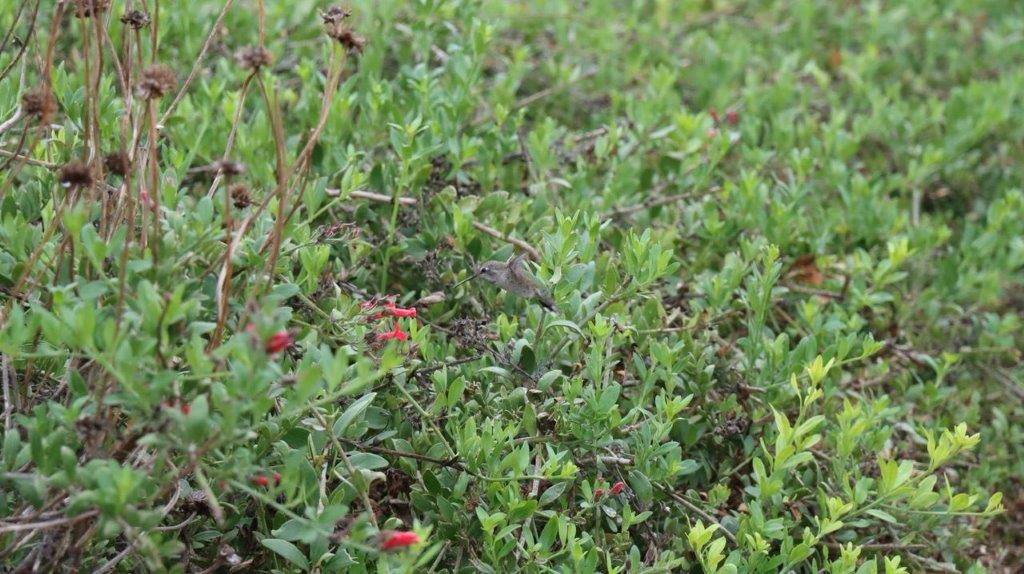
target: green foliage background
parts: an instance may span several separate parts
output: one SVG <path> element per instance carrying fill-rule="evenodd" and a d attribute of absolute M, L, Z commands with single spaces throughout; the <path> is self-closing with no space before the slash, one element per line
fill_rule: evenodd
<path fill-rule="evenodd" d="M 0 122 L 17 114 L 23 92 L 39 85 L 50 40 L 56 53 L 49 81 L 60 109 L 47 126 L 18 121 L 0 136 L 0 290 L 5 418 L 0 475 L 0 562 L 12 570 L 76 565 L 84 571 L 559 572 L 800 572 L 1015 571 L 1022 566 L 1024 346 L 1024 4 L 1010 0 L 810 1 L 502 1 L 438 0 L 353 2 L 346 26 L 367 40 L 363 53 L 347 51 L 323 34 L 317 1 L 266 2 L 263 34 L 275 64 L 251 73 L 233 55 L 260 42 L 259 3 L 237 0 L 197 61 L 223 3 L 166 1 L 138 42 L 119 20 L 126 2 L 115 0 L 97 22 L 44 0 L 24 58 L 13 41 L 0 54 Z M 145 102 L 126 99 L 111 53 L 138 79 L 134 58 L 166 64 L 189 89 L 159 127 L 158 191 L 142 158 L 129 178 L 98 172 L 102 153 L 132 148 L 131 126 L 145 125 Z M 559 303 L 555 314 L 475 280 L 453 288 L 484 260 L 509 258 L 517 247 L 480 229 L 526 242 L 540 253 L 536 271 Z M 325 127 L 283 210 L 278 182 L 313 133 L 326 100 Z M 117 213 L 143 190 L 160 196 L 161 226 L 143 249 L 141 213 Z M 0 0 L 0 25 L 23 42 L 34 3 Z M 60 185 L 60 165 L 87 160 L 101 179 L 83 190 Z M 415 530 L 423 543 L 383 553 L 380 530 Z M 246 172 L 212 183 L 228 143 Z M 286 328 L 296 340 L 284 353 L 265 353 L 264 340 Z M 418 317 L 377 319 L 386 295 Z M 101 68 L 95 67 L 96 23 L 110 35 Z M 396 324 L 411 335 L 407 341 L 380 340 Z M 230 278 L 220 322 L 217 297 L 225 272 Z M 233 201 L 229 189 L 245 184 L 252 202 Z M 342 75 L 333 99 L 326 83 L 335 69 Z M 167 111 L 177 89 L 156 104 Z"/>

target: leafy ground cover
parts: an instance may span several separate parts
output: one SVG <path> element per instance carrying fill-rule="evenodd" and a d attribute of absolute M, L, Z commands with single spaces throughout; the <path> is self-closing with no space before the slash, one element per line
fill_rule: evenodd
<path fill-rule="evenodd" d="M 0 487 L 0 563 L 5 571 L 634 572 L 1016 572 L 1023 565 L 1024 347 L 1024 4 L 1010 0 L 860 2 L 680 0 L 616 1 L 379 0 L 336 7 L 311 1 L 0 0 L 0 353 L 4 405 Z M 556 303 L 554 312 L 473 276 L 481 263 L 522 254 Z"/>

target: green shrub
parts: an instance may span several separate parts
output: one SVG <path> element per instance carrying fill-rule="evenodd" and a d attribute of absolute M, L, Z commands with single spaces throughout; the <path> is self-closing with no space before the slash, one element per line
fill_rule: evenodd
<path fill-rule="evenodd" d="M 309 1 L 150 3 L 146 15 L 126 1 L 0 2 L 4 40 L 0 60 L 0 350 L 4 408 L 0 494 L 0 564 L 11 571 L 630 572 L 805 572 L 1011 571 L 1020 566 L 1024 442 L 1021 350 L 1024 346 L 1024 125 L 1024 5 L 1009 0 L 881 3 L 760 2 L 386 0 L 354 4 L 351 14 Z M 523 253 L 557 305 L 555 313 L 473 277 L 478 264 Z"/>

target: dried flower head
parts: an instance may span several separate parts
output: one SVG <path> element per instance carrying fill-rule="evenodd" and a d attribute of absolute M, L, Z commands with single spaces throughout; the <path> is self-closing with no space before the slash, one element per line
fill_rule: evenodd
<path fill-rule="evenodd" d="M 174 88 L 177 83 L 176 77 L 173 71 L 164 65 L 157 64 L 150 66 L 143 71 L 139 80 L 135 87 L 135 92 L 138 97 L 145 99 L 156 99 L 165 96 Z"/>
<path fill-rule="evenodd" d="M 210 165 L 213 171 L 227 177 L 232 177 L 246 173 L 247 167 L 244 163 L 232 160 L 219 160 Z"/>
<path fill-rule="evenodd" d="M 201 490 L 194 490 L 182 497 L 182 501 L 179 505 L 176 510 L 181 512 L 188 513 L 194 512 L 200 515 L 209 515 L 210 513 L 207 496 L 205 492 Z"/>
<path fill-rule="evenodd" d="M 79 18 L 86 18 L 102 14 L 109 6 L 109 0 L 75 0 L 75 15 Z"/>
<path fill-rule="evenodd" d="M 42 124 L 48 123 L 56 111 L 57 106 L 50 89 L 47 84 L 41 84 L 23 93 L 21 99 L 21 106 L 23 113 L 27 116 L 35 118 Z"/>
<path fill-rule="evenodd" d="M 123 177 L 130 171 L 130 162 L 127 155 L 124 151 L 107 153 L 104 157 L 104 165 L 108 171 L 116 175 Z"/>
<path fill-rule="evenodd" d="M 358 53 L 362 52 L 366 43 L 366 39 L 363 37 L 346 28 L 340 31 L 339 35 L 333 37 L 348 51 Z"/>
<path fill-rule="evenodd" d="M 366 44 L 366 40 L 348 28 L 343 22 L 350 16 L 351 12 L 339 6 L 333 6 L 321 14 L 326 34 L 337 41 L 349 51 L 356 52 L 361 52 Z"/>
<path fill-rule="evenodd" d="M 271 53 L 264 48 L 256 46 L 252 46 L 239 49 L 234 56 L 236 61 L 243 69 L 255 71 L 261 68 L 270 66 L 273 62 L 273 57 Z"/>
<path fill-rule="evenodd" d="M 235 183 L 229 189 L 229 193 L 233 204 L 236 209 L 243 209 L 251 205 L 252 201 L 249 189 L 244 183 Z"/>
<path fill-rule="evenodd" d="M 338 26 L 351 15 L 351 11 L 336 5 L 330 7 L 320 15 L 326 27 L 327 26 Z"/>
<path fill-rule="evenodd" d="M 141 10 L 132 10 L 122 15 L 120 19 L 121 22 L 135 30 L 139 30 L 149 25 L 151 20 L 148 14 Z"/>
<path fill-rule="evenodd" d="M 66 188 L 87 187 L 91 186 L 94 180 L 93 172 L 89 165 L 82 161 L 78 160 L 73 160 L 62 166 L 60 171 L 59 180 L 62 186 Z"/>

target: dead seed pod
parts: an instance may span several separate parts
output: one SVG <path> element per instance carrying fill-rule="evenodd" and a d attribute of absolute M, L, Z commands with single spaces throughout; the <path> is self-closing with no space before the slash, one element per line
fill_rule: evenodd
<path fill-rule="evenodd" d="M 148 67 L 143 71 L 139 80 L 135 87 L 135 92 L 138 97 L 145 99 L 157 99 L 166 95 L 171 92 L 177 84 L 177 80 L 176 76 L 172 70 L 166 66 L 160 64 L 156 64 Z"/>
<path fill-rule="evenodd" d="M 345 25 L 344 20 L 350 16 L 351 12 L 339 6 L 332 6 L 321 14 L 326 34 L 341 44 L 347 50 L 351 52 L 360 53 L 364 48 L 366 43 L 366 39 L 352 31 Z"/>
<path fill-rule="evenodd" d="M 94 175 L 89 165 L 82 161 L 78 160 L 73 160 L 63 165 L 60 171 L 59 180 L 61 185 L 66 188 L 73 188 L 90 187 L 94 181 Z"/>
<path fill-rule="evenodd" d="M 141 10 L 132 10 L 122 15 L 120 19 L 121 22 L 135 30 L 139 30 L 148 26 L 151 20 L 148 14 Z"/>
<path fill-rule="evenodd" d="M 253 46 L 240 49 L 236 52 L 234 57 L 237 63 L 244 69 L 252 71 L 257 71 L 264 67 L 269 67 L 273 62 L 273 55 L 263 47 Z"/>
<path fill-rule="evenodd" d="M 130 162 L 127 155 L 124 151 L 107 153 L 104 157 L 104 165 L 109 172 L 122 177 L 126 176 L 130 170 Z"/>
<path fill-rule="evenodd" d="M 40 124 L 44 124 L 48 123 L 57 109 L 56 103 L 53 97 L 49 86 L 45 84 L 41 84 L 23 93 L 21 97 L 21 107 L 22 111 L 26 116 L 37 119 Z"/>
<path fill-rule="evenodd" d="M 340 35 L 335 37 L 335 38 L 347 51 L 355 53 L 361 53 L 365 46 L 366 42 L 365 38 L 347 29 L 341 31 Z"/>
<path fill-rule="evenodd" d="M 236 209 L 243 209 L 250 206 L 252 203 L 251 195 L 248 187 L 243 183 L 235 183 L 229 189 L 229 193 L 233 204 Z"/>
<path fill-rule="evenodd" d="M 109 0 L 75 0 L 75 16 L 79 18 L 86 18 L 99 15 L 106 11 L 109 6 Z"/>
<path fill-rule="evenodd" d="M 215 173 L 227 177 L 232 177 L 244 174 L 247 170 L 247 166 L 242 162 L 231 160 L 218 160 L 209 165 Z"/>

